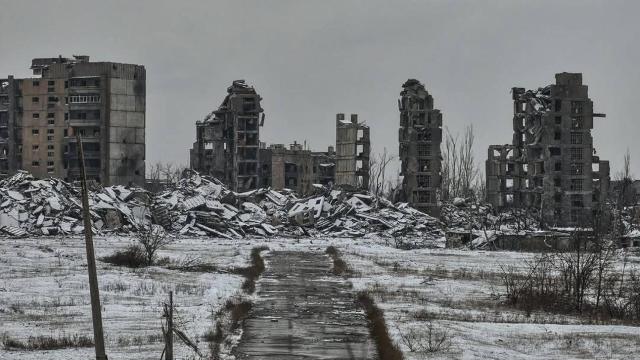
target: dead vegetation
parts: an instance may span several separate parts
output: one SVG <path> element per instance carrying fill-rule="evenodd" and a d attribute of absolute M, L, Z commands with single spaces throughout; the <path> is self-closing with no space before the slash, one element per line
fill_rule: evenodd
<path fill-rule="evenodd" d="M 233 272 L 240 275 L 244 276 L 246 278 L 243 284 L 242 283 L 242 288 L 246 293 L 250 294 L 255 291 L 255 282 L 263 272 L 265 268 L 264 260 L 262 258 L 260 254 L 263 251 L 269 250 L 267 246 L 263 246 L 261 247 L 256 247 L 251 250 L 250 259 L 251 265 L 247 267 L 239 268 L 234 269 Z"/>
<path fill-rule="evenodd" d="M 117 251 L 111 255 L 103 257 L 99 260 L 117 266 L 123 266 L 131 268 L 137 268 L 145 266 L 146 262 L 146 259 L 142 249 L 139 245 L 135 244 L 126 248 L 126 249 Z"/>
<path fill-rule="evenodd" d="M 84 336 L 74 335 L 72 336 L 63 336 L 57 337 L 43 336 L 29 337 L 26 342 L 8 337 L 2 338 L 3 345 L 6 350 L 25 350 L 30 351 L 49 350 L 53 350 L 67 348 L 73 348 L 90 347 L 94 346 L 93 340 L 91 338 Z"/>
<path fill-rule="evenodd" d="M 444 330 L 437 329 L 435 325 L 431 320 L 427 320 L 423 328 L 418 329 L 413 328 L 403 331 L 400 327 L 396 327 L 401 343 L 405 345 L 409 350 L 411 352 L 424 353 L 433 354 L 448 351 L 451 346 L 451 341 L 449 333 Z"/>
<path fill-rule="evenodd" d="M 603 321 L 617 321 L 636 324 L 640 322 L 640 278 L 634 269 L 628 270 L 626 264 L 626 255 L 623 261 L 623 266 L 621 271 L 614 268 L 615 250 L 613 246 L 603 242 L 574 235 L 572 250 L 538 255 L 533 260 L 526 262 L 521 269 L 514 266 L 503 267 L 501 277 L 507 304 L 523 310 L 529 315 L 534 309 L 558 313 L 571 313 Z"/>
<path fill-rule="evenodd" d="M 398 348 L 389 335 L 383 311 L 376 306 L 373 299 L 369 295 L 367 292 L 359 292 L 357 296 L 357 302 L 364 309 L 368 322 L 370 334 L 375 343 L 379 360 L 400 360 L 404 359 L 402 352 Z"/>
<path fill-rule="evenodd" d="M 337 275 L 341 275 L 349 271 L 348 267 L 345 261 L 341 259 L 339 251 L 333 246 L 328 246 L 325 251 L 325 254 L 329 255 L 333 262 L 332 270 L 333 274 Z"/>
<path fill-rule="evenodd" d="M 209 343 L 209 360 L 218 360 L 222 358 L 222 348 L 225 342 L 229 342 L 228 336 L 237 333 L 243 322 L 247 317 L 252 306 L 251 302 L 239 296 L 229 299 L 223 307 L 211 315 L 215 319 L 213 328 L 203 335 L 203 339 Z M 235 269 L 233 272 L 244 276 L 245 280 L 242 285 L 242 290 L 247 294 L 252 294 L 255 290 L 255 282 L 265 269 L 265 264 L 260 252 L 268 250 L 267 246 L 252 248 L 250 256 L 251 264 L 247 267 Z"/>

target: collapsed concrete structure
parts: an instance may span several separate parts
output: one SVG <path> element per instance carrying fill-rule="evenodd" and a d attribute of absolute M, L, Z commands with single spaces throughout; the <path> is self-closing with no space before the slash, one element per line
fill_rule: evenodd
<path fill-rule="evenodd" d="M 76 56 L 72 59 L 60 56 L 56 58 L 37 58 L 32 60 L 33 78 L 17 79 L 11 76 L 0 80 L 0 174 L 7 177 L 20 169 L 28 170 L 37 177 L 56 177 L 68 180 L 77 180 L 80 175 L 75 134 L 80 134 L 84 145 L 86 176 L 105 185 L 122 184 L 145 184 L 145 124 L 146 74 L 144 66 L 109 62 L 89 62 L 89 56 Z"/>
<path fill-rule="evenodd" d="M 605 201 L 609 185 L 609 162 L 599 159 L 595 151 L 591 134 L 594 117 L 602 117 L 606 115 L 593 112 L 593 103 L 588 96 L 588 87 L 582 84 L 582 73 L 559 73 L 555 75 L 556 83 L 536 90 L 512 89 L 514 108 L 513 126 L 514 132 L 512 144 L 490 146 L 486 166 L 487 201 L 499 209 L 508 207 L 531 208 L 540 211 L 545 225 L 566 226 L 588 225 L 592 215 Z"/>
<path fill-rule="evenodd" d="M 227 90 L 227 95 L 218 109 L 213 111 L 204 120 L 196 122 L 196 141 L 190 151 L 190 167 L 200 173 L 213 176 L 223 181 L 234 191 L 246 191 L 254 189 L 260 186 L 259 153 L 260 144 L 259 129 L 264 123 L 264 114 L 260 104 L 261 98 L 253 87 L 246 85 L 244 80 L 235 80 Z"/>
<path fill-rule="evenodd" d="M 350 121 L 345 120 L 345 114 L 341 113 L 336 115 L 336 157 L 335 180 L 335 185 L 345 185 L 357 188 L 368 189 L 369 183 L 370 135 L 370 129 L 366 124 L 358 122 L 358 118 L 357 114 L 351 114 Z"/>
<path fill-rule="evenodd" d="M 335 150 L 330 146 L 327 152 L 315 152 L 308 149 L 302 144 L 295 142 L 286 148 L 284 144 L 273 144 L 260 149 L 261 175 L 261 187 L 270 187 L 276 190 L 289 189 L 304 195 L 314 192 L 314 183 L 330 187 L 335 181 Z"/>
<path fill-rule="evenodd" d="M 434 216 L 439 216 L 439 209 L 437 195 L 441 180 L 441 154 L 440 147 L 442 140 L 442 115 L 440 110 L 434 108 L 433 98 L 419 81 L 414 79 L 409 79 L 403 84 L 398 103 L 400 114 L 399 145 L 399 156 L 401 161 L 402 191 L 402 200 L 408 202 L 415 208 Z"/>

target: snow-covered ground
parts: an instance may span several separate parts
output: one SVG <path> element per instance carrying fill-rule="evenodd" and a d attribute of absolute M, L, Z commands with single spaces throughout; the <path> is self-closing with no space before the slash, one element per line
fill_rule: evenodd
<path fill-rule="evenodd" d="M 425 354 L 411 351 L 400 339 L 400 334 L 408 334 L 412 328 L 423 334 L 430 320 L 436 333 L 447 332 L 448 350 L 430 354 L 430 358 L 500 359 L 633 358 L 640 350 L 640 328 L 615 325 L 592 325 L 585 319 L 573 316 L 535 312 L 529 317 L 523 312 L 504 306 L 496 296 L 502 292 L 498 276 L 500 265 L 519 265 L 535 255 L 526 253 L 439 249 L 429 250 L 398 250 L 385 245 L 384 241 L 369 239 L 274 239 L 234 240 L 198 238 L 177 240 L 158 254 L 160 258 L 168 257 L 174 264 L 196 259 L 201 263 L 215 265 L 217 272 L 188 272 L 168 269 L 165 265 L 133 270 L 98 261 L 98 269 L 107 351 L 110 359 L 158 359 L 162 351 L 161 332 L 161 305 L 173 289 L 180 327 L 207 352 L 207 343 L 201 338 L 214 324 L 214 314 L 227 299 L 241 292 L 242 277 L 228 272 L 231 268 L 247 266 L 251 249 L 265 244 L 272 250 L 296 250 L 322 253 L 328 245 L 336 246 L 353 272 L 349 276 L 355 290 L 369 290 L 380 308 L 384 310 L 390 333 L 400 345 L 407 359 L 423 359 Z M 30 336 L 92 335 L 86 268 L 84 241 L 81 237 L 60 238 L 0 239 L 0 337 L 25 340 Z M 87 359 L 93 357 L 93 348 L 46 351 L 8 351 L 0 347 L 0 359 L 37 360 Z M 104 257 L 133 243 L 128 237 L 95 238 L 97 258 Z M 194 359 L 195 354 L 184 346 L 178 346 L 175 359 Z M 638 263 L 639 258 L 631 258 L 630 263 Z"/>
<path fill-rule="evenodd" d="M 177 317 L 183 331 L 193 339 L 199 339 L 213 324 L 212 314 L 231 296 L 239 292 L 243 277 L 225 272 L 230 267 L 247 266 L 251 245 L 208 241 L 203 239 L 186 239 L 177 241 L 158 253 L 160 257 L 167 257 L 177 262 L 195 259 L 219 267 L 220 272 L 184 272 L 157 266 L 143 269 L 132 269 L 114 266 L 98 261 L 99 286 L 102 304 L 105 339 L 110 359 L 158 359 L 162 351 L 161 328 L 161 304 L 168 300 L 169 291 L 174 291 L 174 301 L 177 306 Z M 14 240 L 0 239 L 0 336 L 24 341 L 30 336 L 65 336 L 84 335 L 93 338 L 84 243 L 83 237 L 67 238 L 39 238 Z M 24 352 L 0 350 L 0 359 L 44 359 L 69 359 L 83 359 L 92 357 L 93 348 L 41 352 L 31 351 Z M 132 239 L 111 237 L 94 239 L 98 259 L 132 243 Z M 194 353 L 179 345 L 176 358 L 186 358 Z"/>
<path fill-rule="evenodd" d="M 499 296 L 504 291 L 499 279 L 500 265 L 521 265 L 535 254 L 514 252 L 472 251 L 445 249 L 404 251 L 372 244 L 363 245 L 335 242 L 342 252 L 342 257 L 354 271 L 351 280 L 356 290 L 368 290 L 383 311 L 391 335 L 399 344 L 407 359 L 442 358 L 483 359 L 629 359 L 640 353 L 640 327 L 604 324 L 594 325 L 588 319 L 575 316 L 536 312 L 528 316 L 523 312 L 505 306 Z M 419 343 L 428 343 L 427 326 L 430 322 L 435 335 L 446 334 L 446 350 L 433 353 L 422 351 L 411 351 L 400 335 L 418 334 Z M 631 258 L 629 262 L 637 262 L 638 258 Z"/>

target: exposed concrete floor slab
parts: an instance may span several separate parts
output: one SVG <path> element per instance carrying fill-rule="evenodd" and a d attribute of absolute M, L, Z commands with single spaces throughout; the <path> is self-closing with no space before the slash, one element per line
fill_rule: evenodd
<path fill-rule="evenodd" d="M 346 281 L 330 272 L 331 266 L 329 258 L 323 254 L 304 252 L 274 252 L 267 255 L 267 267 L 258 283 L 257 292 L 257 300 L 244 324 L 244 331 L 242 339 L 237 349 L 237 358 L 242 359 L 372 359 L 376 357 L 375 348 L 369 336 L 365 314 L 357 306 L 352 288 Z"/>

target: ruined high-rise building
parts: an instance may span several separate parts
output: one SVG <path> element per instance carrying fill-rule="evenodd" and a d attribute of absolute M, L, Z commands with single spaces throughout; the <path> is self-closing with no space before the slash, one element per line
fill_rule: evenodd
<path fill-rule="evenodd" d="M 347 185 L 356 188 L 368 189 L 369 183 L 370 134 L 369 127 L 363 123 L 358 122 L 357 114 L 351 114 L 350 121 L 345 120 L 345 115 L 341 113 L 336 115 L 336 152 L 335 185 Z"/>
<path fill-rule="evenodd" d="M 588 95 L 588 87 L 582 84 L 582 73 L 560 73 L 555 75 L 556 83 L 536 90 L 512 89 L 514 108 L 513 126 L 514 132 L 512 145 L 490 145 L 486 169 L 487 201 L 499 208 L 512 207 L 533 209 L 542 213 L 543 222 L 549 226 L 565 226 L 588 225 L 592 214 L 605 200 L 609 184 L 609 163 L 600 159 L 595 154 L 591 132 L 594 117 L 602 117 L 606 115 L 593 112 L 593 104 Z"/>
<path fill-rule="evenodd" d="M 79 134 L 83 141 L 87 177 L 105 185 L 122 184 L 144 184 L 145 174 L 145 121 L 146 75 L 144 66 L 109 62 L 90 62 L 88 56 L 76 56 L 72 59 L 62 57 L 33 59 L 31 68 L 35 77 L 26 79 L 15 79 L 11 77 L 0 81 L 0 174 L 9 175 L 19 169 L 27 170 L 37 177 L 57 177 L 75 181 L 80 175 L 75 134 Z"/>
<path fill-rule="evenodd" d="M 439 216 L 439 211 L 437 195 L 441 179 L 441 156 L 440 147 L 442 140 L 442 115 L 439 109 L 434 109 L 433 98 L 419 81 L 414 79 L 409 79 L 404 84 L 398 102 L 400 114 L 399 147 L 399 156 L 401 161 L 402 191 L 403 200 L 408 202 L 414 207 L 433 216 Z"/>
<path fill-rule="evenodd" d="M 239 192 L 254 189 L 260 186 L 259 151 L 260 146 L 259 129 L 263 124 L 264 120 L 263 110 L 260 105 L 261 98 L 256 92 L 254 88 L 245 84 L 244 80 L 235 80 L 227 90 L 228 94 L 218 109 L 209 114 L 204 120 L 196 122 L 196 140 L 190 152 L 190 164 L 191 168 L 204 174 L 211 175 L 223 181 L 232 189 Z"/>
<path fill-rule="evenodd" d="M 295 142 L 287 148 L 282 144 L 272 144 L 260 149 L 261 187 L 271 187 L 277 190 L 287 188 L 295 191 L 301 195 L 308 195 L 314 191 L 313 185 L 318 184 L 331 187 L 335 180 L 335 153 L 332 146 L 327 152 L 314 152 L 305 148 L 302 144 Z"/>

